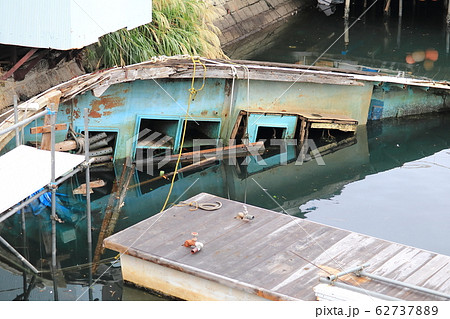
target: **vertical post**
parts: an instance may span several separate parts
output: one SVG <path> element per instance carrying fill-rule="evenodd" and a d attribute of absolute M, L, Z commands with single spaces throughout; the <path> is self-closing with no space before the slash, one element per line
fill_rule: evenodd
<path fill-rule="evenodd" d="M 344 22 L 344 37 L 345 51 L 349 50 L 348 49 L 349 41 L 349 23 L 348 19 L 345 19 Z"/>
<path fill-rule="evenodd" d="M 450 25 L 450 0 L 448 0 L 447 7 L 447 26 L 449 29 Z"/>
<path fill-rule="evenodd" d="M 350 6 L 350 0 L 345 0 L 345 5 L 344 18 L 347 19 L 349 18 Z"/>
<path fill-rule="evenodd" d="M 22 232 L 23 244 L 24 254 L 27 259 L 29 257 L 27 253 L 28 252 L 26 236 L 26 223 L 25 212 L 22 208 L 20 211 L 21 216 L 22 228 Z M 26 271 L 23 271 L 23 284 L 24 294 L 26 293 L 27 285 L 27 275 Z"/>
<path fill-rule="evenodd" d="M 91 220 L 90 185 L 90 175 L 89 152 L 89 132 L 88 125 L 89 121 L 88 116 L 88 108 L 84 108 L 84 130 L 85 140 L 84 138 L 85 143 L 84 147 L 85 151 L 85 155 L 86 169 L 85 173 L 86 185 L 86 203 L 87 235 L 88 253 L 89 275 L 89 301 L 93 300 L 92 291 L 92 245 Z"/>
<path fill-rule="evenodd" d="M 391 0 L 386 0 L 385 3 L 384 13 L 386 16 L 390 16 L 390 8 Z"/>
<path fill-rule="evenodd" d="M 400 48 L 401 44 L 401 36 L 402 20 L 402 16 L 399 16 L 398 22 L 397 37 L 397 48 Z"/>
<path fill-rule="evenodd" d="M 399 15 L 400 19 L 402 17 L 403 5 L 403 0 L 399 0 Z"/>
<path fill-rule="evenodd" d="M 56 257 L 56 186 L 55 182 L 56 178 L 55 165 L 55 130 L 56 112 L 54 112 L 55 104 L 51 102 L 49 111 L 50 113 L 51 137 L 50 141 L 51 151 L 51 224 L 52 232 L 51 236 L 52 240 L 52 269 L 54 292 L 54 298 L 56 302 L 58 299 L 58 289 L 56 279 L 56 268 L 57 264 Z"/>
<path fill-rule="evenodd" d="M 25 213 L 23 209 L 19 210 L 19 211 L 21 215 L 22 228 L 23 248 L 24 250 L 28 249 L 26 247 L 26 226 Z M 17 124 L 18 122 L 18 98 L 16 94 L 15 93 L 13 97 L 14 111 L 14 123 Z M 15 130 L 15 138 L 16 146 L 17 148 L 20 144 L 20 130 L 18 126 Z M 23 286 L 24 294 L 26 293 L 27 285 L 27 274 L 25 270 L 24 270 L 22 276 L 23 274 Z"/>
<path fill-rule="evenodd" d="M 14 103 L 14 119 L 16 125 L 18 122 L 18 99 L 17 95 L 14 95 L 13 99 Z M 20 145 L 20 129 L 17 127 L 15 130 L 15 135 L 16 147 Z"/>
<path fill-rule="evenodd" d="M 446 33 L 446 54 L 448 55 L 450 52 L 450 26 L 447 26 Z"/>

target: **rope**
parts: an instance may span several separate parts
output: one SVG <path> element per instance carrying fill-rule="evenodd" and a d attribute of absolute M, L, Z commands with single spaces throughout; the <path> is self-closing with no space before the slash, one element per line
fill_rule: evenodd
<path fill-rule="evenodd" d="M 184 121 L 183 126 L 182 136 L 180 144 L 178 156 L 171 182 L 168 194 L 165 201 L 163 206 L 160 212 L 164 211 L 166 207 L 173 189 L 175 178 L 176 178 L 184 144 L 185 137 L 187 124 L 187 120 L 189 116 L 189 112 L 191 103 L 195 98 L 198 92 L 202 90 L 205 85 L 206 71 L 207 71 L 205 63 L 202 63 L 198 57 L 197 58 L 191 57 L 193 64 L 193 73 L 192 77 L 191 86 L 189 90 L 189 95 L 188 104 Z M 197 63 L 201 64 L 204 70 L 203 75 L 203 81 L 202 85 L 199 89 L 195 89 L 194 85 L 195 83 L 196 67 Z"/>
<path fill-rule="evenodd" d="M 188 210 L 193 211 L 200 209 L 208 211 L 213 211 L 221 208 L 222 207 L 222 203 L 220 201 L 216 201 L 212 203 L 208 202 L 203 203 L 199 203 L 197 201 L 193 201 L 189 202 L 181 202 L 180 204 L 174 205 L 178 207 L 190 206 L 195 207 Z"/>

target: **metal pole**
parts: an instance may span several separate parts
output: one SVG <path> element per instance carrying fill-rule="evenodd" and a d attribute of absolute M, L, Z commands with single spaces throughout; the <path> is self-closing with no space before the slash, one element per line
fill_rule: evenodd
<path fill-rule="evenodd" d="M 345 7 L 344 18 L 347 19 L 349 18 L 350 6 L 350 0 L 345 0 Z"/>
<path fill-rule="evenodd" d="M 402 16 L 399 16 L 398 22 L 397 37 L 397 48 L 400 48 L 401 44 L 401 36 L 402 20 Z"/>
<path fill-rule="evenodd" d="M 54 298 L 57 302 L 58 298 L 58 289 L 56 281 L 56 268 L 57 264 L 56 255 L 56 185 L 55 181 L 56 177 L 55 168 L 55 128 L 56 114 L 54 113 L 50 115 L 51 131 L 51 196 L 51 206 L 52 244 L 52 269 L 54 292 Z M 53 111 L 54 107 L 53 102 L 50 106 L 50 110 Z"/>
<path fill-rule="evenodd" d="M 89 275 L 89 301 L 93 300 L 92 287 L 92 249 L 91 216 L 90 193 L 90 174 L 89 151 L 89 131 L 88 126 L 89 122 L 88 115 L 88 108 L 84 108 L 84 130 L 85 140 L 84 138 L 85 143 L 84 148 L 85 146 L 86 177 L 85 176 L 86 182 L 86 198 L 87 234 L 88 253 Z"/>
<path fill-rule="evenodd" d="M 20 259 L 22 263 L 23 263 L 35 273 L 39 273 L 39 271 L 18 252 L 4 239 L 0 235 L 0 242 L 11 251 L 14 255 Z"/>
<path fill-rule="evenodd" d="M 333 281 L 337 279 L 342 276 L 352 273 L 359 272 L 366 268 L 370 266 L 370 264 L 366 264 L 358 266 L 357 266 L 341 272 L 335 275 L 328 276 L 327 279 Z"/>
<path fill-rule="evenodd" d="M 402 17 L 403 5 L 403 0 L 399 0 L 399 17 Z"/>
<path fill-rule="evenodd" d="M 344 21 L 344 37 L 345 51 L 349 50 L 348 49 L 349 41 L 349 22 L 347 17 Z"/>
<path fill-rule="evenodd" d="M 401 301 L 401 299 L 382 294 L 368 290 L 345 284 L 340 282 L 336 282 L 332 281 L 327 278 L 321 277 L 319 280 L 320 282 L 332 285 L 341 288 L 356 292 L 373 297 L 385 300 L 396 301 Z"/>
<path fill-rule="evenodd" d="M 47 114 L 49 112 L 46 110 L 32 116 L 13 125 L 8 128 L 1 131 L 0 130 L 0 135 L 2 135 L 21 127 L 31 122 L 36 119 L 41 117 Z"/>
<path fill-rule="evenodd" d="M 361 271 L 359 276 L 364 276 L 373 279 L 396 285 L 426 293 L 438 296 L 445 298 L 450 299 L 450 295 L 434 290 L 423 287 L 418 286 L 411 284 L 388 278 L 372 274 Z"/>
<path fill-rule="evenodd" d="M 18 99 L 17 95 L 14 95 L 13 99 L 14 101 L 14 123 L 17 124 L 18 122 L 18 103 L 17 99 Z M 16 128 L 15 129 L 15 135 L 16 147 L 20 145 L 20 131 L 18 127 Z"/>
<path fill-rule="evenodd" d="M 22 209 L 21 213 L 22 229 L 22 234 L 23 244 L 24 254 L 27 258 L 28 259 L 29 257 L 27 253 L 27 249 L 26 230 L 26 222 L 25 213 Z M 26 293 L 27 285 L 27 274 L 24 270 L 23 273 L 23 284 L 24 294 Z"/>
<path fill-rule="evenodd" d="M 447 25 L 446 36 L 446 54 L 448 55 L 450 52 L 450 25 Z"/>

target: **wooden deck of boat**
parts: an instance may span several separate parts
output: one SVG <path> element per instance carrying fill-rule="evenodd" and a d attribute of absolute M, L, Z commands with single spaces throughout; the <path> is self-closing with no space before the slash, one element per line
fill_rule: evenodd
<path fill-rule="evenodd" d="M 450 294 L 450 257 L 333 227 L 248 205 L 248 212 L 256 217 L 250 221 L 235 219 L 236 214 L 243 211 L 243 204 L 204 193 L 200 193 L 187 201 L 200 203 L 221 201 L 222 207 L 216 211 L 192 210 L 192 206 L 175 206 L 111 236 L 104 241 L 105 247 L 145 261 L 208 280 L 233 289 L 241 290 L 270 299 L 281 300 L 285 299 L 316 300 L 313 288 L 319 284 L 319 277 L 324 276 L 367 263 L 371 265 L 364 271 L 374 274 L 439 291 L 446 294 Z M 443 298 L 353 275 L 342 278 L 347 284 L 405 300 L 446 300 Z M 191 232 L 198 232 L 198 241 L 204 243 L 204 248 L 196 254 L 191 254 L 190 249 L 183 246 L 184 241 L 191 238 Z"/>

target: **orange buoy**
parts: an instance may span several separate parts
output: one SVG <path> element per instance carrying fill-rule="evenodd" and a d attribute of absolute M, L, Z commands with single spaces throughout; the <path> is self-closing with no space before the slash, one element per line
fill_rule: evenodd
<path fill-rule="evenodd" d="M 409 54 L 406 56 L 406 63 L 410 64 L 414 64 L 415 62 L 415 61 L 412 56 L 413 55 Z"/>
<path fill-rule="evenodd" d="M 428 60 L 433 61 L 437 61 L 439 56 L 439 54 L 437 50 L 433 49 L 427 49 L 425 53 L 425 58 Z"/>

